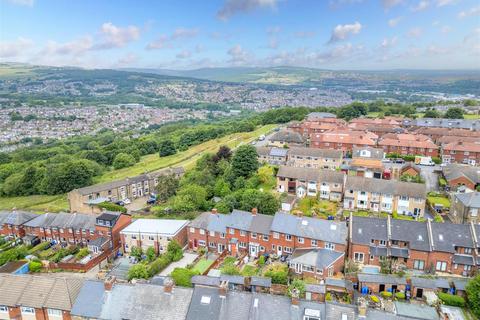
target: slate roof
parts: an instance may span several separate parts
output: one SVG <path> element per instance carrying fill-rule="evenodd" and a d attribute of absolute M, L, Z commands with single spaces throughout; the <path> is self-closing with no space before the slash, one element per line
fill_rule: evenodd
<path fill-rule="evenodd" d="M 72 308 L 71 313 L 72 315 L 79 316 L 87 318 L 99 318 L 101 314 L 102 304 L 104 297 L 105 292 L 104 288 L 104 284 L 102 281 L 88 280 L 84 282 L 84 283 Z"/>
<path fill-rule="evenodd" d="M 379 160 L 383 159 L 384 155 L 384 153 L 383 149 L 379 148 L 367 147 L 359 148 L 361 147 L 354 147 L 352 151 L 352 159 L 359 158 L 377 159 Z M 362 151 L 367 151 L 369 155 L 370 156 L 364 155 L 362 155 Z"/>
<path fill-rule="evenodd" d="M 475 264 L 473 256 L 469 255 L 459 254 L 454 254 L 453 257 L 453 262 L 454 264 L 467 265 L 474 266 Z"/>
<path fill-rule="evenodd" d="M 226 233 L 226 226 L 229 219 L 229 215 L 221 214 L 220 213 L 214 214 L 210 212 L 204 212 L 189 223 L 189 227 L 193 227 L 222 233 Z"/>
<path fill-rule="evenodd" d="M 468 280 L 466 279 L 454 278 L 452 282 L 456 290 L 460 290 L 465 291 Z"/>
<path fill-rule="evenodd" d="M 268 235 L 270 232 L 270 228 L 273 220 L 273 216 L 266 215 L 260 214 L 253 215 L 251 212 L 234 209 L 230 215 L 226 226 L 242 230 L 264 234 Z"/>
<path fill-rule="evenodd" d="M 409 197 L 425 199 L 426 197 L 426 188 L 425 184 L 405 182 L 400 181 L 379 179 L 360 177 L 362 176 L 347 176 L 345 187 L 345 190 L 363 191 L 377 193 L 382 194 L 386 194 L 402 196 L 409 196 Z"/>
<path fill-rule="evenodd" d="M 30 227 L 53 228 L 61 228 L 65 229 L 70 228 L 76 229 L 95 230 L 96 218 L 94 215 L 74 213 L 47 213 L 42 215 L 38 215 L 33 219 L 23 225 Z"/>
<path fill-rule="evenodd" d="M 65 278 L 59 277 L 43 276 L 0 274 L 0 305 L 13 306 L 22 306 L 38 308 L 49 308 L 70 311 L 73 303 L 77 297 L 84 280 L 79 277 Z"/>
<path fill-rule="evenodd" d="M 310 181 L 323 182 L 343 184 L 344 176 L 345 176 L 343 172 L 341 172 L 330 170 L 321 170 L 312 168 L 308 168 L 285 166 L 280 166 L 277 176 L 280 177 L 291 178 L 301 180 Z"/>
<path fill-rule="evenodd" d="M 435 308 L 427 305 L 421 304 L 423 305 L 410 303 L 400 302 L 394 302 L 397 315 L 415 319 L 430 320 L 435 320 L 439 319 L 438 313 Z"/>
<path fill-rule="evenodd" d="M 428 233 L 427 224 L 422 222 L 410 221 L 394 219 L 391 219 L 391 240 L 408 241 L 409 243 L 409 248 L 411 249 L 423 251 L 430 251 L 430 246 Z"/>
<path fill-rule="evenodd" d="M 319 293 L 323 294 L 326 293 L 326 286 L 323 284 L 305 284 L 305 286 L 306 292 Z"/>
<path fill-rule="evenodd" d="M 411 279 L 411 283 L 413 287 L 423 288 L 428 289 L 438 289 L 435 279 L 431 279 L 418 277 L 412 277 Z"/>
<path fill-rule="evenodd" d="M 360 274 L 356 275 L 358 276 L 358 280 L 361 282 L 373 283 L 390 284 L 395 284 L 399 285 L 402 284 L 406 284 L 406 278 L 402 277 L 399 277 L 395 275 L 377 274 L 358 273 Z"/>
<path fill-rule="evenodd" d="M 476 192 L 462 193 L 458 193 L 454 194 L 454 197 L 460 201 L 465 207 L 474 208 L 480 208 L 480 192 Z"/>
<path fill-rule="evenodd" d="M 351 290 L 353 290 L 353 283 L 350 281 L 345 279 L 331 278 L 326 278 L 325 280 L 325 284 L 328 286 L 332 286 L 344 288 L 350 291 Z"/>
<path fill-rule="evenodd" d="M 473 240 L 471 234 L 470 225 L 464 224 L 442 223 L 433 223 L 432 221 L 431 225 L 433 238 L 434 248 L 436 251 L 440 251 L 454 253 L 456 252 L 455 248 L 456 246 L 463 247 L 474 248 Z"/>
<path fill-rule="evenodd" d="M 408 125 L 412 126 L 425 127 L 429 127 L 452 128 L 460 128 L 474 130 L 480 130 L 480 120 L 462 119 L 447 119 L 425 118 L 420 118 L 409 121 Z"/>
<path fill-rule="evenodd" d="M 196 285 L 200 285 L 218 287 L 220 284 L 220 278 L 216 277 L 207 276 L 199 275 L 194 275 L 191 280 L 192 284 Z"/>
<path fill-rule="evenodd" d="M 172 168 L 168 168 L 153 172 L 136 176 L 129 178 L 118 180 L 113 181 L 106 183 L 98 184 L 85 187 L 73 190 L 83 195 L 88 195 L 93 193 L 100 192 L 117 188 L 135 183 L 144 181 L 149 180 L 162 175 L 173 174 L 183 174 L 184 172 L 183 167 L 176 167 Z"/>
<path fill-rule="evenodd" d="M 288 143 L 295 143 L 300 144 L 304 143 L 304 139 L 303 138 L 299 133 L 289 130 L 283 130 L 274 134 L 269 140 L 272 141 L 278 141 Z"/>
<path fill-rule="evenodd" d="M 267 277 L 263 277 L 253 276 L 252 275 L 250 284 L 252 285 L 266 287 L 271 287 L 272 282 L 271 278 Z"/>
<path fill-rule="evenodd" d="M 347 236 L 347 228 L 345 223 L 320 219 L 305 217 L 300 218 L 296 216 L 288 214 L 277 212 L 274 217 L 271 228 L 270 230 L 300 237 L 310 238 L 340 244 L 345 244 Z"/>
<path fill-rule="evenodd" d="M 444 177 L 449 181 L 462 177 L 467 178 L 475 184 L 480 182 L 480 173 L 478 167 L 473 167 L 468 165 L 456 164 L 447 164 L 442 170 Z"/>
<path fill-rule="evenodd" d="M 15 225 L 13 226 L 18 226 L 22 225 L 38 216 L 39 215 L 31 212 L 12 210 L 14 211 L 0 211 L 0 225 L 4 224 Z"/>
<path fill-rule="evenodd" d="M 322 158 L 333 158 L 335 159 L 342 158 L 343 154 L 341 150 L 329 149 L 312 148 L 302 147 L 292 147 L 288 149 L 288 151 L 289 156 L 315 157 Z"/>
<path fill-rule="evenodd" d="M 344 256 L 344 252 L 339 252 L 323 248 L 312 248 L 308 249 L 295 249 L 292 254 L 290 258 L 291 263 L 298 263 L 315 267 L 322 270 L 332 265 L 336 261 Z"/>
<path fill-rule="evenodd" d="M 284 148 L 270 147 L 257 146 L 256 148 L 258 156 L 264 156 L 283 157 L 287 157 L 289 150 Z"/>
<path fill-rule="evenodd" d="M 352 243 L 359 244 L 370 245 L 372 239 L 379 240 L 383 240 L 387 241 L 388 236 L 387 231 L 387 219 L 362 217 L 352 216 Z"/>

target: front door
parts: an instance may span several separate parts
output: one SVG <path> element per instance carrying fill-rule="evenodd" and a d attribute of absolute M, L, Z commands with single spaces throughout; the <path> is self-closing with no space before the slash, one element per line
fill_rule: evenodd
<path fill-rule="evenodd" d="M 380 284 L 379 287 L 379 292 L 381 292 L 385 291 L 385 285 L 384 284 Z"/>
<path fill-rule="evenodd" d="M 397 285 L 392 285 L 392 291 L 394 294 L 397 290 Z"/>
<path fill-rule="evenodd" d="M 218 244 L 218 253 L 222 253 L 225 249 L 225 245 L 221 244 Z"/>
<path fill-rule="evenodd" d="M 194 239 L 193 244 L 193 248 L 197 248 L 198 245 L 197 240 L 198 239 Z"/>
<path fill-rule="evenodd" d="M 278 246 L 277 249 L 277 255 L 280 256 L 282 255 L 282 246 Z"/>
<path fill-rule="evenodd" d="M 258 249 L 256 245 L 250 245 L 250 256 L 255 257 L 257 256 Z"/>

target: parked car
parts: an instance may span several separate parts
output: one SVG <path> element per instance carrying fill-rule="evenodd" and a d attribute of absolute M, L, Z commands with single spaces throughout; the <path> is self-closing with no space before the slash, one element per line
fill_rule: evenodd
<path fill-rule="evenodd" d="M 119 200 L 121 201 L 116 201 L 115 204 L 122 206 L 126 205 L 125 204 L 124 201 L 123 201 Z"/>
<path fill-rule="evenodd" d="M 127 205 L 131 203 L 131 200 L 127 198 L 126 197 L 123 201 L 125 205 Z"/>
<path fill-rule="evenodd" d="M 156 200 L 156 198 L 149 198 L 146 203 L 149 205 L 151 205 L 155 204 Z"/>

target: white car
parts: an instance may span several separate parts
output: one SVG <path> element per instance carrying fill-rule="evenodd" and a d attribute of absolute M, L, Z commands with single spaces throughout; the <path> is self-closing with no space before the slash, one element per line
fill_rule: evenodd
<path fill-rule="evenodd" d="M 131 200 L 127 198 L 123 200 L 124 204 L 126 204 L 126 205 L 131 203 Z"/>

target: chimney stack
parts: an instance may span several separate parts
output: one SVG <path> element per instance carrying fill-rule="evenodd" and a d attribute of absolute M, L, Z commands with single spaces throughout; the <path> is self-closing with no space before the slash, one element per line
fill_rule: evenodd
<path fill-rule="evenodd" d="M 218 212 L 216 208 L 213 208 L 211 211 L 212 214 L 216 215 Z"/>
<path fill-rule="evenodd" d="M 173 280 L 169 278 L 166 278 L 164 284 L 164 293 L 169 294 L 171 294 L 173 290 Z"/>
<path fill-rule="evenodd" d="M 293 289 L 291 292 L 291 301 L 292 305 L 298 307 L 299 305 L 300 299 L 299 295 L 300 295 L 299 291 L 297 289 Z"/>
<path fill-rule="evenodd" d="M 107 291 L 111 291 L 116 280 L 116 277 L 114 276 L 109 276 L 105 279 L 104 284 L 104 289 Z"/>
<path fill-rule="evenodd" d="M 256 216 L 258 211 L 257 208 L 252 208 L 252 210 L 251 211 L 253 216 Z"/>
<path fill-rule="evenodd" d="M 219 290 L 219 294 L 220 298 L 226 298 L 227 293 L 228 289 L 228 281 L 223 281 L 220 283 Z"/>

